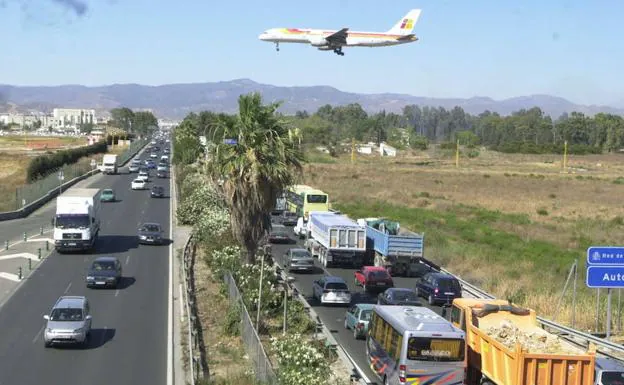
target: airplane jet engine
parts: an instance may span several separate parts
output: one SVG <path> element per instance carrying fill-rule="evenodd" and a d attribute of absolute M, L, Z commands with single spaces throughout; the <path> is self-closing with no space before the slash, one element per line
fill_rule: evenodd
<path fill-rule="evenodd" d="M 311 45 L 317 47 L 321 47 L 326 46 L 328 45 L 328 41 L 324 38 L 321 36 L 313 36 L 308 39 Z"/>

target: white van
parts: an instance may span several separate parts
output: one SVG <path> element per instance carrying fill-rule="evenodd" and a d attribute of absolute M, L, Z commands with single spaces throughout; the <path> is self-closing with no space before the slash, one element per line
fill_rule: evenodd
<path fill-rule="evenodd" d="M 166 155 L 162 155 L 160 159 L 161 162 L 167 162 L 169 161 L 169 157 Z"/>
<path fill-rule="evenodd" d="M 618 361 L 613 359 L 600 357 L 596 357 L 595 362 L 595 385 L 613 385 L 620 384 L 624 383 L 624 365 Z"/>

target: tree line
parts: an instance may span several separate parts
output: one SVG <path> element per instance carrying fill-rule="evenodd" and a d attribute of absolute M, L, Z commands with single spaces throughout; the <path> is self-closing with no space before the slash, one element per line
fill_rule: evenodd
<path fill-rule="evenodd" d="M 369 114 L 358 103 L 342 106 L 324 105 L 311 115 L 305 111 L 297 112 L 292 120 L 301 129 L 304 142 L 311 144 L 321 144 L 331 147 L 337 146 L 340 142 L 355 140 L 359 142 L 373 141 L 379 143 L 384 141 L 399 148 L 426 148 L 428 143 L 453 142 L 459 140 L 461 145 L 473 146 L 480 145 L 503 152 L 538 153 L 562 153 L 566 141 L 570 152 L 579 154 L 617 151 L 624 146 L 624 119 L 617 115 L 601 113 L 591 117 L 579 112 L 572 112 L 553 119 L 537 107 L 517 111 L 508 116 L 503 116 L 495 112 L 486 111 L 478 115 L 471 115 L 458 106 L 450 110 L 444 108 L 412 105 L 405 106 L 400 114 L 383 112 Z"/>
<path fill-rule="evenodd" d="M 148 111 L 133 111 L 132 109 L 125 107 L 110 109 L 111 118 L 108 123 L 108 124 L 122 129 L 128 133 L 146 135 L 158 127 L 158 120 L 152 112 Z"/>

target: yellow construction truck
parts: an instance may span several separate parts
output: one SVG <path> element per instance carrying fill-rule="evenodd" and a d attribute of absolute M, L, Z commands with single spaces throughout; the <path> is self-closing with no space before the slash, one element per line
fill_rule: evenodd
<path fill-rule="evenodd" d="M 520 308 L 504 300 L 491 299 L 456 298 L 449 309 L 444 309 L 445 316 L 456 326 L 466 332 L 466 359 L 467 363 L 466 384 L 471 385 L 594 385 L 595 354 L 595 347 L 590 347 L 589 351 L 583 350 L 553 334 L 547 332 L 538 325 L 535 310 Z"/>

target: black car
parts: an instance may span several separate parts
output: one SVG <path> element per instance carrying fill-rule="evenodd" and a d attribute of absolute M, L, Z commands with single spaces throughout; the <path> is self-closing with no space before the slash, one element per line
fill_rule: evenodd
<path fill-rule="evenodd" d="M 268 238 L 269 242 L 274 243 L 291 243 L 292 241 L 287 230 L 285 226 L 277 224 L 273 224 L 270 232 Z"/>
<path fill-rule="evenodd" d="M 138 230 L 138 240 L 139 244 L 163 244 L 165 240 L 163 238 L 163 231 L 161 225 L 157 223 L 144 223 Z"/>
<path fill-rule="evenodd" d="M 459 281 L 453 276 L 449 274 L 437 272 L 431 272 L 426 274 L 416 282 L 415 292 L 420 296 L 427 299 L 429 304 L 433 305 L 437 303 L 452 303 L 453 299 L 462 297 L 462 290 Z"/>
<path fill-rule="evenodd" d="M 150 193 L 151 197 L 156 198 L 161 198 L 165 197 L 165 192 L 164 187 L 156 185 L 157 186 L 153 186 Z"/>
<path fill-rule="evenodd" d="M 95 287 L 117 287 L 122 278 L 122 266 L 120 261 L 114 257 L 99 257 L 93 261 L 87 273 L 86 282 L 86 286 L 90 288 Z"/>
<path fill-rule="evenodd" d="M 164 170 L 159 170 L 161 171 L 157 171 L 157 177 L 160 178 L 167 178 L 168 176 L 168 172 Z"/>
<path fill-rule="evenodd" d="M 405 288 L 390 288 L 379 294 L 377 302 L 378 305 L 392 305 L 415 306 L 422 306 L 422 304 L 419 300 L 417 293 L 413 290 Z"/>

